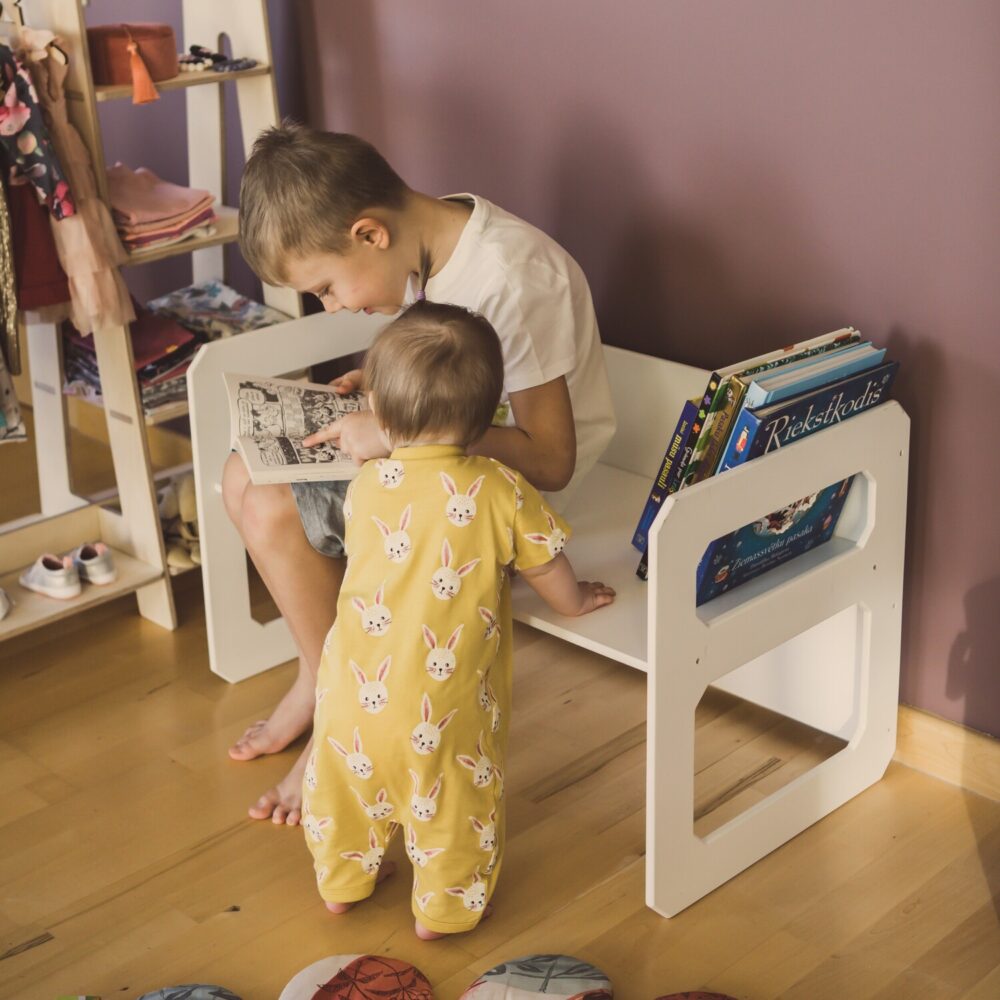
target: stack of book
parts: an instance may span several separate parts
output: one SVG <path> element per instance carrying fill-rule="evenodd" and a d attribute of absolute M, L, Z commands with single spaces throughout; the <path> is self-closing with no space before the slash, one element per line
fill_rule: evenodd
<path fill-rule="evenodd" d="M 885 360 L 885 350 L 863 341 L 856 330 L 847 328 L 713 372 L 702 397 L 687 401 L 681 413 L 631 542 L 643 554 L 636 574 L 646 579 L 648 532 L 665 499 L 675 492 L 789 444 L 871 408 L 888 399 L 899 363 Z M 794 502 L 712 542 L 698 564 L 695 601 L 698 606 L 831 538 L 850 490 L 852 477 Z"/>

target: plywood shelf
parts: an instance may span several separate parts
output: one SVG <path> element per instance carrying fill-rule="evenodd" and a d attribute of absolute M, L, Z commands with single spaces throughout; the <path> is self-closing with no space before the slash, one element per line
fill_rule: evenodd
<path fill-rule="evenodd" d="M 157 90 L 162 92 L 185 89 L 194 86 L 218 84 L 241 79 L 270 75 L 271 67 L 267 65 L 259 65 L 250 69 L 235 71 L 215 72 L 208 69 L 201 71 L 182 73 L 175 77 L 155 83 Z M 132 84 L 121 85 L 94 85 L 94 95 L 97 102 L 121 100 L 131 100 L 133 92 Z M 69 91 L 67 95 L 72 99 L 83 100 L 83 94 L 78 91 Z"/>
<path fill-rule="evenodd" d="M 67 600 L 51 598 L 23 588 L 18 581 L 23 568 L 0 576 L 0 588 L 4 589 L 14 604 L 6 618 L 0 621 L 0 641 L 52 623 L 86 609 L 134 592 L 143 586 L 161 579 L 163 575 L 159 569 L 134 558 L 119 550 L 112 549 L 119 576 L 113 583 L 101 586 L 84 583 L 80 596 Z"/>

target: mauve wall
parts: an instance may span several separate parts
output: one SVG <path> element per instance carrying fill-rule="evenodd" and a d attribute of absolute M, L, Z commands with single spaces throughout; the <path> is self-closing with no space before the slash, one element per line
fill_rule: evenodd
<path fill-rule="evenodd" d="M 578 257 L 592 284 L 605 341 L 710 368 L 851 323 L 903 362 L 897 395 L 914 421 L 901 700 L 1000 736 L 1000 600 L 995 399 L 1000 398 L 1000 217 L 997 183 L 1000 173 L 1000 6 L 992 0 L 844 0 L 737 3 L 720 0 L 508 0 L 486 3 L 440 0 L 409 4 L 368 0 L 312 1 L 302 37 L 308 103 L 314 124 L 360 132 L 375 142 L 411 185 L 433 194 L 473 189 L 547 230 Z"/>

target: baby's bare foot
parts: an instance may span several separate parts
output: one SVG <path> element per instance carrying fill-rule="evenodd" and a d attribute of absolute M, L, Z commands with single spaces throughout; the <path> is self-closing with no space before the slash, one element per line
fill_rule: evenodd
<path fill-rule="evenodd" d="M 415 933 L 419 939 L 429 941 L 451 936 L 452 935 L 433 931 L 427 928 L 417 919 L 415 922 Z M 485 908 L 480 922 L 488 918 L 493 913 L 493 907 L 492 903 L 488 903 Z"/>
<path fill-rule="evenodd" d="M 275 786 L 265 792 L 248 811 L 250 817 L 259 820 L 271 819 L 275 824 L 298 825 L 301 819 L 302 797 L 302 784 L 305 767 L 312 745 L 311 739 L 285 778 Z"/>
<path fill-rule="evenodd" d="M 354 902 L 340 903 L 326 901 L 325 905 L 328 911 L 334 914 L 341 914 L 347 912 L 356 904 Z M 385 861 L 381 866 L 376 881 L 376 885 L 380 883 L 394 873 L 396 869 L 396 864 L 392 861 Z"/>
<path fill-rule="evenodd" d="M 312 721 L 315 704 L 315 694 L 313 682 L 301 668 L 298 677 L 268 719 L 260 720 L 249 726 L 241 737 L 229 750 L 229 756 L 236 760 L 247 761 L 262 755 L 279 752 L 309 728 Z"/>

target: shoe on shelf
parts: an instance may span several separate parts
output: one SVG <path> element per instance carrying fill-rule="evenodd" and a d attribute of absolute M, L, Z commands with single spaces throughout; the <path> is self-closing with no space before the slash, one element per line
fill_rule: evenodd
<path fill-rule="evenodd" d="M 109 584 L 117 578 L 118 571 L 115 565 L 112 551 L 102 542 L 95 542 L 82 545 L 71 553 L 72 562 L 82 580 L 99 585 Z"/>
<path fill-rule="evenodd" d="M 19 582 L 26 589 L 57 599 L 72 599 L 81 593 L 80 576 L 71 556 L 60 557 L 52 554 L 44 554 L 37 559 L 35 563 L 20 575 Z"/>
<path fill-rule="evenodd" d="M 4 619 L 10 611 L 13 603 L 4 590 L 0 587 L 0 620 Z"/>

